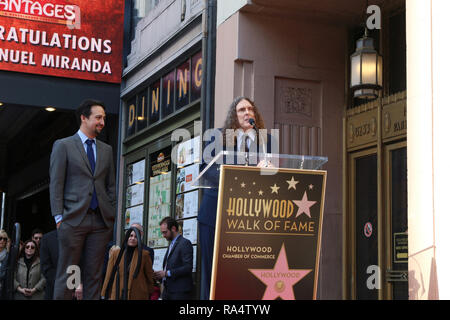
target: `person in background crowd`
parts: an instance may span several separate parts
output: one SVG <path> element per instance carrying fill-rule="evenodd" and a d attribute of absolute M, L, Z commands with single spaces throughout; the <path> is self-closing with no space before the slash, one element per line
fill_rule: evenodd
<path fill-rule="evenodd" d="M 156 280 L 155 282 L 154 280 L 154 289 L 151 295 L 150 299 L 153 300 L 158 300 L 158 299 L 160 296 L 160 290 L 159 285 Z M 143 243 L 143 249 L 148 251 L 149 252 L 152 263 L 152 267 L 153 266 L 154 258 L 154 250 L 146 245 L 147 244 Z M 141 224 L 138 223 L 134 223 L 130 226 L 137 228 L 140 232 L 141 236 L 141 240 L 143 236 L 143 228 Z"/>
<path fill-rule="evenodd" d="M 105 254 L 104 260 L 103 275 L 103 283 L 105 283 L 105 280 L 108 263 L 112 251 L 116 248 L 120 249 L 120 247 L 114 245 L 114 241 L 110 241 L 107 246 L 107 250 Z M 142 249 L 147 251 L 149 252 L 149 256 L 151 260 L 152 265 L 153 267 L 154 254 L 154 250 L 143 243 L 142 244 Z M 139 230 L 141 239 L 142 239 L 143 235 L 143 228 L 141 224 L 137 223 L 133 223 L 130 227 L 133 227 Z M 155 282 L 155 287 L 153 292 L 152 293 L 152 297 L 154 297 L 157 293 L 159 290 Z"/>
<path fill-rule="evenodd" d="M 53 230 L 45 234 L 42 238 L 40 247 L 40 251 L 41 271 L 46 279 L 45 300 L 53 300 L 54 287 L 58 258 L 58 243 L 57 230 Z"/>
<path fill-rule="evenodd" d="M 192 276 L 193 262 L 193 248 L 191 242 L 178 233 L 179 225 L 177 221 L 170 217 L 165 217 L 160 223 L 160 229 L 162 234 L 166 240 L 170 241 L 170 244 L 166 252 L 163 262 L 163 270 L 155 272 L 155 278 L 162 281 L 162 300 L 190 300 L 193 286 Z"/>
<path fill-rule="evenodd" d="M 153 290 L 153 276 L 152 261 L 147 250 L 142 250 L 142 256 L 141 265 L 136 278 L 133 277 L 137 268 L 138 252 L 138 241 L 137 236 L 133 230 L 128 239 L 125 251 L 121 258 L 118 271 L 115 273 L 110 292 L 107 293 L 108 284 L 112 276 L 113 269 L 118 257 L 120 251 L 119 247 L 112 247 L 102 291 L 102 297 L 114 300 L 148 300 Z M 118 275 L 120 280 L 119 287 L 119 296 L 116 295 L 117 283 L 117 279 Z M 127 290 L 124 290 L 124 279 L 127 279 Z"/>
<path fill-rule="evenodd" d="M 106 117 L 106 107 L 102 102 L 93 100 L 84 100 L 77 109 L 77 115 L 80 125 L 79 130 L 72 136 L 55 141 L 50 158 L 50 183 L 49 187 L 51 210 L 56 222 L 58 231 L 59 256 L 54 291 L 54 299 L 72 300 L 72 292 L 67 286 L 68 275 L 67 268 L 72 265 L 78 265 L 81 271 L 83 299 L 88 300 L 100 300 L 102 281 L 102 263 L 108 241 L 112 238 L 113 229 L 115 218 L 116 194 L 115 189 L 115 173 L 112 147 L 96 138 L 104 128 Z"/>
<path fill-rule="evenodd" d="M 35 241 L 39 247 L 40 245 L 40 243 L 43 236 L 43 231 L 37 228 L 33 230 L 31 235 L 31 239 Z"/>
<path fill-rule="evenodd" d="M 153 263 L 154 259 L 154 250 L 146 245 L 147 244 L 143 243 L 143 249 L 148 251 L 149 252 L 152 263 Z M 140 236 L 142 240 L 143 234 L 143 228 L 141 224 L 137 223 L 134 223 L 130 226 L 136 228 L 140 231 Z"/>
<path fill-rule="evenodd" d="M 6 263 L 7 254 L 9 250 L 8 245 L 9 238 L 5 230 L 1 229 L 3 230 L 0 230 L 0 268 L 4 260 Z"/>
<path fill-rule="evenodd" d="M 45 277 L 42 274 L 40 269 L 39 248 L 36 242 L 30 239 L 24 243 L 24 247 L 20 254 L 15 275 L 14 284 L 15 295 L 14 296 L 15 300 L 42 300 L 44 297 L 44 292 L 46 281 Z"/>
<path fill-rule="evenodd" d="M 0 297 L 1 297 L 3 286 L 3 284 L 6 279 L 6 265 L 8 260 L 9 246 L 8 248 L 9 242 L 9 238 L 5 230 L 1 229 L 0 232 Z"/>

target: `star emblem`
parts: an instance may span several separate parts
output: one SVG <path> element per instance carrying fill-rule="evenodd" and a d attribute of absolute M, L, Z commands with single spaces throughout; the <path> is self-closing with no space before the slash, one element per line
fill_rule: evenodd
<path fill-rule="evenodd" d="M 297 212 L 296 217 L 298 217 L 303 213 L 304 213 L 310 218 L 311 218 L 310 207 L 314 205 L 317 201 L 310 201 L 308 200 L 306 190 L 301 201 L 297 200 L 293 200 L 293 201 L 299 208 Z"/>
<path fill-rule="evenodd" d="M 245 184 L 246 185 L 243 181 L 241 184 L 242 189 L 243 188 L 245 188 Z"/>
<path fill-rule="evenodd" d="M 294 188 L 296 191 L 296 184 L 300 182 L 293 179 L 295 178 L 292 176 L 291 180 L 287 180 L 285 181 L 289 184 L 288 189 L 288 190 L 292 188 Z"/>
<path fill-rule="evenodd" d="M 275 182 L 274 186 L 269 187 L 273 190 L 272 191 L 271 193 L 277 193 L 278 195 L 278 189 L 281 188 L 277 186 Z"/>
<path fill-rule="evenodd" d="M 261 197 L 263 195 L 263 191 L 261 190 L 259 190 L 258 193 Z"/>
<path fill-rule="evenodd" d="M 250 272 L 266 285 L 266 288 L 262 300 L 273 300 L 279 297 L 285 300 L 295 300 L 295 294 L 294 296 L 293 286 L 311 272 L 313 269 L 289 269 L 284 243 L 283 244 L 273 269 L 249 269 Z"/>
<path fill-rule="evenodd" d="M 309 190 L 312 190 L 314 187 L 311 183 L 309 186 Z"/>

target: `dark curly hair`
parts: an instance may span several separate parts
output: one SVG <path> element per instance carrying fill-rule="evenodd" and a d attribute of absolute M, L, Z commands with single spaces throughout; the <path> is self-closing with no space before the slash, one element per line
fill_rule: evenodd
<path fill-rule="evenodd" d="M 236 141 L 236 134 L 229 137 L 226 133 L 226 129 L 231 129 L 236 130 L 240 128 L 236 111 L 236 107 L 242 100 L 246 100 L 252 105 L 255 116 L 255 121 L 257 129 L 265 129 L 264 121 L 258 109 L 253 101 L 247 97 L 243 96 L 238 96 L 240 97 L 235 98 L 231 104 L 228 111 L 223 127 L 223 141 L 224 145 L 235 145 Z M 226 143 L 229 138 L 229 144 Z M 233 141 L 230 140 L 233 139 Z"/>

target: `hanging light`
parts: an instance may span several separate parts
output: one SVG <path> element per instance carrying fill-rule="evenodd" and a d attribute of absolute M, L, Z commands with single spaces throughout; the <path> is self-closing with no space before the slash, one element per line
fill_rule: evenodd
<path fill-rule="evenodd" d="M 354 97 L 364 99 L 373 99 L 378 97 L 377 89 L 378 90 L 382 89 L 382 56 L 375 50 L 374 43 L 374 39 L 369 37 L 367 28 L 366 27 L 364 36 L 357 41 L 356 46 L 356 51 L 351 56 L 351 89 L 355 90 L 354 93 Z"/>

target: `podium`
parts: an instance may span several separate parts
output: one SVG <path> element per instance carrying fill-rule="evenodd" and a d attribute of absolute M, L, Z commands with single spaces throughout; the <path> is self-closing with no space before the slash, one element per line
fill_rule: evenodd
<path fill-rule="evenodd" d="M 328 161 L 326 157 L 274 154 L 253 154 L 241 152 L 222 151 L 204 168 L 192 185 L 201 188 L 218 188 L 218 197 L 213 264 L 211 281 L 210 300 L 271 300 L 276 299 L 293 300 L 316 299 L 317 289 L 326 178 L 326 171 L 318 170 Z"/>

